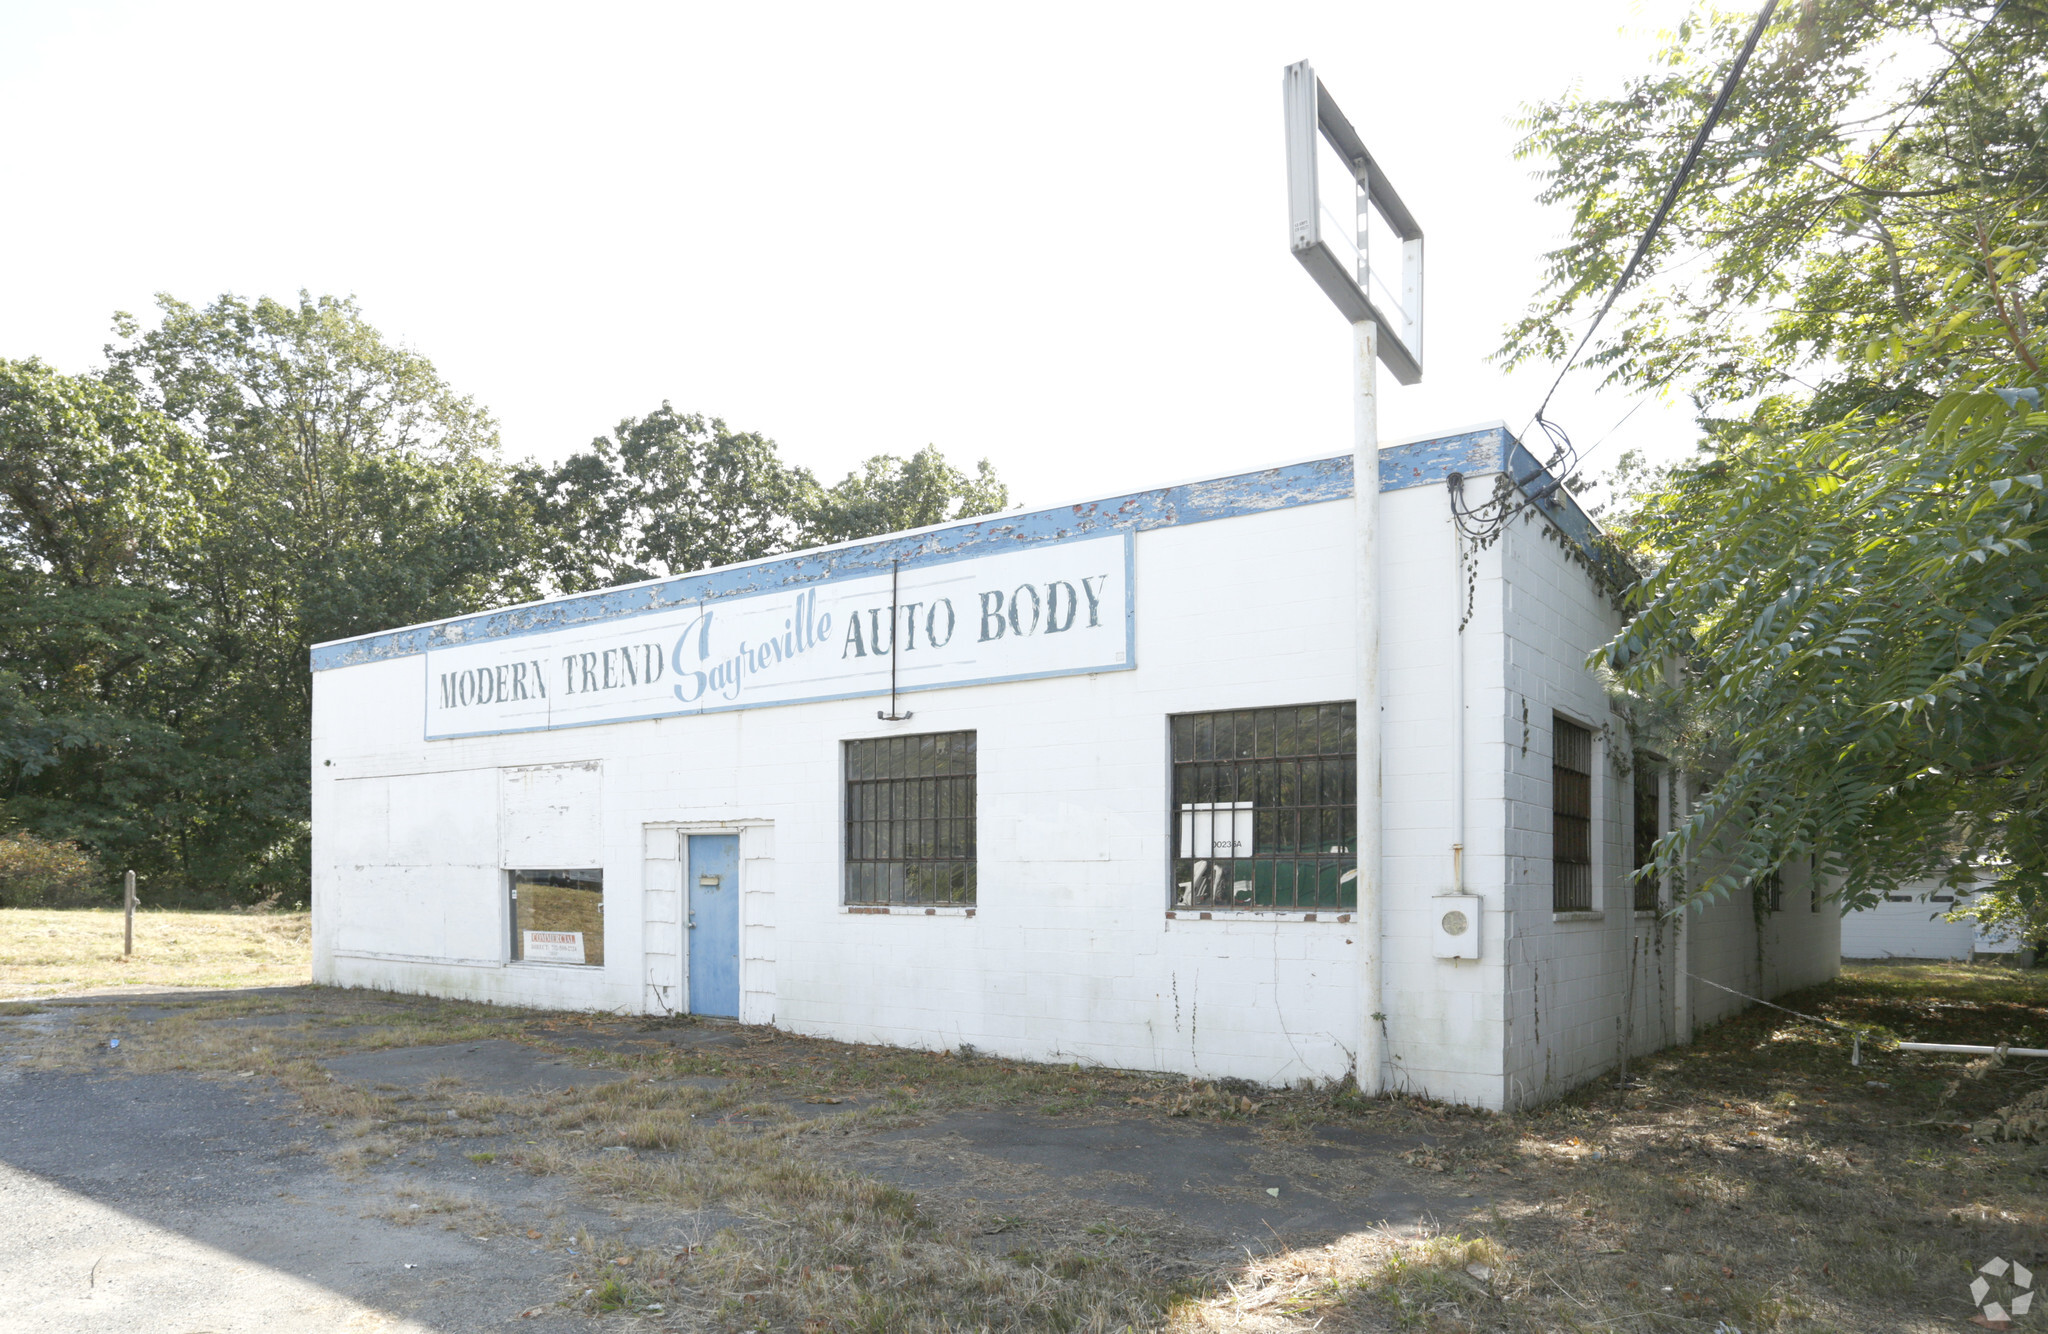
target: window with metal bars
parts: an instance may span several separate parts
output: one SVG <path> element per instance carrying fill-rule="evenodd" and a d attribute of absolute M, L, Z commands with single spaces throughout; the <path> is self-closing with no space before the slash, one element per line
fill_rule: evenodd
<path fill-rule="evenodd" d="M 1562 716 L 1553 715 L 1553 911 L 1588 911 L 1592 909 L 1591 804 L 1592 732 Z"/>
<path fill-rule="evenodd" d="M 1645 874 L 1642 869 L 1650 864 L 1654 857 L 1654 845 L 1662 833 L 1660 811 L 1660 789 L 1664 769 L 1662 761 L 1651 753 L 1637 751 L 1633 763 L 1633 908 L 1638 911 L 1655 911 L 1659 905 L 1659 877 L 1653 872 Z"/>
<path fill-rule="evenodd" d="M 850 905 L 973 905 L 976 901 L 976 732 L 965 731 L 844 742 L 846 809 L 846 902 Z"/>
<path fill-rule="evenodd" d="M 1173 716 L 1170 720 L 1173 823 L 1172 902 L 1181 908 L 1298 910 L 1354 908 L 1356 904 L 1357 839 L 1356 702 L 1342 702 Z"/>

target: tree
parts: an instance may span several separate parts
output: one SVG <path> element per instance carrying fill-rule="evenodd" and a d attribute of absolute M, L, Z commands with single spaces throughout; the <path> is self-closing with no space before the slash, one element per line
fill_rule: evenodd
<path fill-rule="evenodd" d="M 176 567 L 205 532 L 205 507 L 223 479 L 202 452 L 168 419 L 96 379 L 64 376 L 31 359 L 0 362 L 0 779 L 5 820 L 48 838 L 81 839 L 128 864 L 158 864 L 152 850 L 173 834 L 157 795 L 193 781 L 199 767 L 179 741 L 177 704 L 206 673 L 204 640 L 182 611 L 174 588 Z"/>
<path fill-rule="evenodd" d="M 783 463 L 775 442 L 754 432 L 735 432 L 722 420 L 677 412 L 667 401 L 643 417 L 622 419 L 615 431 L 551 470 L 530 464 L 518 471 L 514 482 L 531 502 L 542 539 L 541 566 L 556 591 L 575 592 L 673 575 L 772 555 L 800 545 L 806 516 L 817 503 L 818 485 L 809 471 Z"/>
<path fill-rule="evenodd" d="M 309 647 L 316 642 L 437 618 L 533 595 L 527 569 L 533 527 L 505 484 L 490 416 L 446 386 L 425 358 L 384 341 L 351 301 L 302 295 L 296 304 L 225 296 L 203 309 L 160 297 L 161 321 L 151 330 L 120 316 L 106 380 L 189 437 L 216 480 L 204 499 L 205 524 L 168 552 L 155 586 L 189 647 L 189 675 L 158 712 L 182 769 L 137 793 L 156 816 L 149 843 L 172 884 L 235 895 L 304 894 L 308 881 Z"/>
<path fill-rule="evenodd" d="M 551 469 L 529 464 L 517 472 L 514 483 L 532 506 L 541 548 L 538 566 L 551 587 L 560 592 L 582 591 L 749 561 L 808 546 L 834 543 L 996 511 L 1008 504 L 1008 492 L 985 459 L 969 478 L 930 445 L 909 459 L 876 455 L 836 486 L 823 490 L 810 470 L 784 462 L 774 441 L 753 432 L 736 432 L 720 419 L 676 412 L 666 401 L 654 413 L 624 419 L 614 431 Z"/>
<path fill-rule="evenodd" d="M 981 460 L 972 478 L 952 466 L 935 446 L 928 446 L 907 460 L 891 455 L 876 455 L 819 498 L 810 516 L 805 536 L 814 543 L 827 544 L 883 533 L 928 526 L 999 511 L 1009 506 L 1009 493 L 986 458 Z"/>
<path fill-rule="evenodd" d="M 2043 229 L 2048 195 L 2048 13 L 2033 5 L 1818 1 L 1788 12 L 1769 31 L 1652 254 L 1663 274 L 1621 303 L 1588 357 L 1618 387 L 1689 392 L 1706 428 L 1700 456 L 1651 478 L 1623 509 L 1613 534 L 1645 575 L 1629 595 L 1631 623 L 1601 654 L 1640 722 L 1711 783 L 1689 822 L 1658 844 L 1660 869 L 1698 865 L 1711 847 L 1722 870 L 1692 886 L 1700 895 L 1734 892 L 1789 861 L 1813 855 L 1854 905 L 1928 872 L 1963 879 L 1977 854 L 1999 863 L 2005 902 L 2048 911 L 2048 741 L 2039 714 L 2048 675 L 2048 570 L 2040 553 L 2048 427 L 2042 408 Z M 1506 360 L 1561 356 L 1577 336 L 1569 323 L 1614 282 L 1702 116 L 1744 20 L 1713 17 L 1689 21 L 1654 70 L 1612 97 L 1567 96 L 1532 109 L 1525 152 L 1551 162 L 1543 198 L 1572 207 L 1572 228 L 1529 315 L 1508 334 Z"/>
<path fill-rule="evenodd" d="M 694 570 L 1001 506 L 1006 495 L 986 464 L 969 480 L 930 448 L 908 461 L 880 457 L 827 493 L 807 470 L 784 463 L 773 441 L 662 405 L 553 468 L 503 466 L 491 416 L 445 383 L 424 356 L 385 341 L 350 300 L 302 295 L 295 304 L 227 296 L 200 308 L 163 296 L 154 328 L 120 315 L 104 375 L 66 377 L 36 362 L 0 362 L 0 834 L 22 825 L 24 850 L 73 841 L 105 865 L 137 868 L 159 896 L 303 898 L 309 886 L 310 646 L 533 598 Z"/>
<path fill-rule="evenodd" d="M 1780 392 L 1811 400 L 1815 421 L 1934 393 L 1990 363 L 2033 357 L 2018 344 L 2040 298 L 2039 274 L 2013 265 L 2040 222 L 2048 171 L 2041 69 L 2048 63 L 2048 14 L 2035 4 L 1985 6 L 1941 0 L 1813 0 L 1780 11 L 1648 257 L 1658 275 L 1627 294 L 1587 357 L 1616 386 L 1689 392 L 1704 410 Z M 1749 17 L 1704 12 L 1684 23 L 1654 69 L 1609 98 L 1573 93 L 1529 109 L 1521 155 L 1545 161 L 1539 200 L 1571 209 L 1568 241 L 1551 254 L 1544 286 L 1501 350 L 1507 363 L 1562 356 L 1577 338 L 1571 319 L 1602 298 L 1621 272 L 1700 125 Z M 2009 269 L 1988 320 L 1966 317 L 1967 333 L 1902 358 L 1897 340 L 1989 297 L 1985 265 Z M 1902 64 L 1921 73 L 1900 81 L 1889 72 Z"/>

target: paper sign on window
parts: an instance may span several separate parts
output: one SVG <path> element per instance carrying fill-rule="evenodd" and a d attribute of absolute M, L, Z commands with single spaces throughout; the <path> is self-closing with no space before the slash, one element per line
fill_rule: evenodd
<path fill-rule="evenodd" d="M 583 932 L 544 931 L 528 930 L 523 933 L 523 956 L 526 961 L 582 964 L 586 962 Z"/>
<path fill-rule="evenodd" d="M 1180 807 L 1180 831 L 1181 857 L 1210 860 L 1251 857 L 1254 853 L 1254 834 L 1253 801 L 1226 803 L 1185 803 Z"/>

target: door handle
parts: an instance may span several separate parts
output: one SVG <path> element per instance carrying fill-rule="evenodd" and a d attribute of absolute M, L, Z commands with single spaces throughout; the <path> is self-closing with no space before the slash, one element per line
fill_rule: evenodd
<path fill-rule="evenodd" d="M 695 916 L 693 911 L 688 916 L 687 929 L 694 930 L 697 925 L 695 921 Z"/>

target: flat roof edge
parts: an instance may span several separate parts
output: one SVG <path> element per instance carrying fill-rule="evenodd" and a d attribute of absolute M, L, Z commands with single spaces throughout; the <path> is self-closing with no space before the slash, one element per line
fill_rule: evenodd
<path fill-rule="evenodd" d="M 800 586 L 830 577 L 887 571 L 892 563 L 956 558 L 976 547 L 1003 547 L 1206 522 L 1352 497 L 1352 458 L 1347 454 L 1296 460 L 1218 477 L 1204 477 L 1122 495 L 980 516 L 637 583 L 499 608 L 314 644 L 310 652 L 312 670 L 319 671 L 424 653 L 430 649 L 601 622 L 716 599 Z M 1380 483 L 1383 493 L 1439 483 L 1453 470 L 1477 476 L 1521 468 L 1528 456 L 1503 422 L 1495 421 L 1454 433 L 1430 435 L 1381 446 Z"/>

